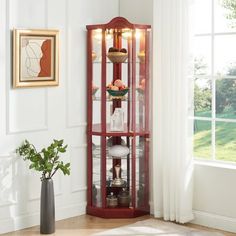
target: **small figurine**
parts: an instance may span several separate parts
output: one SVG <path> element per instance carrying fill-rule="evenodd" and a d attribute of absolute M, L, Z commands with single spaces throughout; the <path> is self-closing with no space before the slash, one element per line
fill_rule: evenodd
<path fill-rule="evenodd" d="M 124 114 L 122 108 L 115 108 L 115 110 L 111 117 L 110 130 L 113 131 L 124 131 Z"/>

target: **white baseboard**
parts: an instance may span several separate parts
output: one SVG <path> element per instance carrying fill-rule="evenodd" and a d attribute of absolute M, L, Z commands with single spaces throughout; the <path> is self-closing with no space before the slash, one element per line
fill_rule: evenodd
<path fill-rule="evenodd" d="M 236 233 L 236 218 L 232 218 L 214 214 L 201 211 L 195 211 L 197 210 L 193 211 L 194 215 L 194 220 L 190 222 L 196 224 L 213 228 L 231 232 Z"/>
<path fill-rule="evenodd" d="M 150 214 L 153 215 L 154 215 L 154 205 L 152 201 L 149 201 L 150 210 Z"/>
<path fill-rule="evenodd" d="M 23 215 L 6 219 L 0 220 L 0 234 L 1 234 L 18 230 L 34 226 L 39 225 L 40 213 L 38 212 L 33 214 Z M 60 220 L 68 218 L 85 214 L 86 204 L 86 202 L 84 202 L 79 204 L 66 206 L 66 207 L 57 208 L 56 211 L 56 220 Z"/>
<path fill-rule="evenodd" d="M 231 232 L 236 233 L 236 218 L 232 218 L 224 216 L 214 214 L 201 211 L 197 211 L 195 210 L 193 211 L 194 217 L 194 219 L 191 223 L 200 225 L 208 227 L 217 229 Z M 150 206 L 150 213 L 153 214 L 154 214 L 154 207 L 153 202 L 149 202 Z"/>
<path fill-rule="evenodd" d="M 69 218 L 85 214 L 86 212 L 86 208 L 87 202 L 82 202 L 82 203 L 74 205 L 70 205 L 70 206 L 63 207 L 57 210 L 56 219 L 57 221 L 60 220 Z"/>

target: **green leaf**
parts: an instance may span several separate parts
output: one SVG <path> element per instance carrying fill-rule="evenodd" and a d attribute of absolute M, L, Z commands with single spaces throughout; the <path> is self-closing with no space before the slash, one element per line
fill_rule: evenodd
<path fill-rule="evenodd" d="M 31 163 L 29 167 L 30 169 L 35 168 L 35 164 L 33 163 L 32 164 Z"/>
<path fill-rule="evenodd" d="M 67 151 L 63 148 L 58 148 L 58 151 L 62 153 L 65 153 Z"/>
<path fill-rule="evenodd" d="M 42 178 L 53 175 L 59 170 L 65 175 L 69 175 L 70 173 L 70 163 L 65 164 L 61 161 L 59 161 L 60 157 L 57 153 L 65 153 L 66 151 L 67 145 L 63 146 L 64 139 L 60 140 L 53 140 L 53 142 L 47 147 L 41 148 L 43 149 L 39 152 L 35 149 L 34 145 L 29 142 L 28 140 L 24 140 L 24 142 L 17 148 L 16 149 L 16 153 L 25 160 L 29 160 L 31 162 L 29 166 L 30 169 L 33 169 L 37 171 L 42 172 Z"/>
<path fill-rule="evenodd" d="M 70 163 L 68 163 L 66 164 L 65 165 L 66 168 L 70 167 Z"/>

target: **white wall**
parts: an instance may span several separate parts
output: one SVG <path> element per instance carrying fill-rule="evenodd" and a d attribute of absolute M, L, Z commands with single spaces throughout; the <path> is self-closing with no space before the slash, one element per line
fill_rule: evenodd
<path fill-rule="evenodd" d="M 228 231 L 236 232 L 236 206 L 235 202 L 236 196 L 236 189 L 235 185 L 236 175 L 236 166 L 225 166 L 213 165 L 198 163 L 195 165 L 194 178 L 194 198 L 193 205 L 195 217 L 194 223 L 203 225 Z"/>
<path fill-rule="evenodd" d="M 40 176 L 34 172 L 29 171 L 26 163 L 14 155 L 15 148 L 26 138 L 35 144 L 40 149 L 51 142 L 53 138 L 64 139 L 69 146 L 68 151 L 64 156 L 65 160 L 71 162 L 72 169 L 70 177 L 57 174 L 54 179 L 54 185 L 56 197 L 56 219 L 60 219 L 70 217 L 84 213 L 86 204 L 86 28 L 86 24 L 105 23 L 118 15 L 118 0 L 102 0 L 98 1 L 90 0 L 49 0 L 0 0 L 0 110 L 0 234 L 6 232 L 39 224 L 39 212 Z M 60 30 L 60 85 L 56 87 L 19 89 L 12 89 L 11 74 L 12 65 L 11 60 L 11 32 L 12 28 L 55 28 Z"/>
<path fill-rule="evenodd" d="M 229 231 L 236 232 L 236 165 L 235 167 L 211 165 L 207 164 L 198 163 L 195 165 L 194 178 L 194 197 L 193 206 L 195 218 L 194 223 Z M 125 17 L 132 22 L 152 25 L 153 19 L 153 0 L 120 0 L 120 15 Z M 151 210 L 152 208 L 152 198 L 151 200 Z"/>
<path fill-rule="evenodd" d="M 153 0 L 120 0 L 120 16 L 127 18 L 131 23 L 142 24 L 152 24 L 153 20 Z"/>

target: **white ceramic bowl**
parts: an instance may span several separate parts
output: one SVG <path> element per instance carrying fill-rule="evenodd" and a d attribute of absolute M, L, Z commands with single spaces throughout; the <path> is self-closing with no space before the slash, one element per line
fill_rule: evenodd
<path fill-rule="evenodd" d="M 128 155 L 129 153 L 129 148 L 127 146 L 117 145 L 113 145 L 115 146 L 110 147 L 108 153 L 110 156 L 115 157 L 124 157 Z"/>
<path fill-rule="evenodd" d="M 112 143 L 112 137 L 111 137 L 107 139 L 107 147 L 112 147 L 113 146 Z M 121 139 L 121 144 L 122 146 L 126 146 L 126 143 L 124 139 Z"/>

